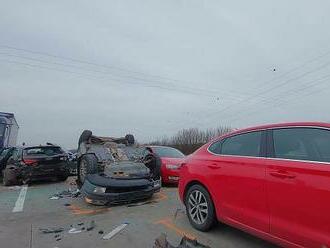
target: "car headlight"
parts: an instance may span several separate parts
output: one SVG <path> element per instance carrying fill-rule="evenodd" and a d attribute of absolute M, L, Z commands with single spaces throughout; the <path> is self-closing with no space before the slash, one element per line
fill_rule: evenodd
<path fill-rule="evenodd" d="M 166 168 L 172 170 L 176 170 L 180 168 L 180 165 L 176 164 L 166 164 Z"/>
<path fill-rule="evenodd" d="M 96 188 L 92 191 L 95 193 L 105 193 L 106 189 L 105 187 L 94 187 Z"/>

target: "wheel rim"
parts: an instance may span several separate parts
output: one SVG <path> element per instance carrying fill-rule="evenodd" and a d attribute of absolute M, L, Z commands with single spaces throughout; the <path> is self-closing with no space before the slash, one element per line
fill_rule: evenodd
<path fill-rule="evenodd" d="M 190 194 L 188 198 L 188 208 L 189 214 L 192 220 L 197 224 L 204 224 L 208 216 L 208 204 L 205 196 L 202 192 L 198 190 L 193 190 Z"/>
<path fill-rule="evenodd" d="M 87 164 L 83 159 L 80 164 L 79 174 L 81 183 L 83 183 L 87 174 Z"/>

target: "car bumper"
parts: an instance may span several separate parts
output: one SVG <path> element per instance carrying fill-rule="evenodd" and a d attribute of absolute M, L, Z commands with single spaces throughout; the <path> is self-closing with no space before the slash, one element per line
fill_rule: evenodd
<path fill-rule="evenodd" d="M 69 176 L 69 171 L 66 165 L 56 165 L 52 168 L 49 168 L 41 166 L 39 167 L 27 166 L 19 167 L 15 167 L 12 169 L 18 179 L 23 179 L 23 180 L 27 179 L 30 180 L 39 179 L 43 179 L 54 178 L 62 176 Z"/>
<path fill-rule="evenodd" d="M 179 177 L 179 170 L 169 170 L 167 169 L 162 171 L 162 181 L 163 183 L 178 184 L 180 178 Z"/>
<path fill-rule="evenodd" d="M 151 197 L 155 193 L 160 191 L 160 182 L 147 180 L 148 179 L 119 179 L 103 178 L 97 175 L 88 175 L 83 185 L 82 184 L 81 192 L 86 202 L 96 205 L 118 204 L 131 202 L 146 199 Z M 95 190 L 98 187 L 104 188 L 106 189 L 104 193 L 96 193 Z"/>

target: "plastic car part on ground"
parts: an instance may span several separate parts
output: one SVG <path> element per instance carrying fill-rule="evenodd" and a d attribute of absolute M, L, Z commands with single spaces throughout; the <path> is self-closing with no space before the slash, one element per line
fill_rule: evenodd
<path fill-rule="evenodd" d="M 55 233 L 60 233 L 64 231 L 64 229 L 62 228 L 41 228 L 39 229 L 42 233 L 46 234 Z"/>
<path fill-rule="evenodd" d="M 119 233 L 125 228 L 127 227 L 129 223 L 125 222 L 127 223 L 124 223 L 118 226 L 109 233 L 102 237 L 102 239 L 107 240 L 111 239 L 113 237 Z"/>
<path fill-rule="evenodd" d="M 90 220 L 86 226 L 84 222 L 73 224 L 72 224 L 68 227 L 57 227 L 43 228 L 39 228 L 39 231 L 44 234 L 47 235 L 51 234 L 55 234 L 53 238 L 57 241 L 63 240 L 61 239 L 68 236 L 68 235 L 72 235 L 81 233 L 85 233 L 94 230 L 96 227 L 96 223 L 94 220 Z M 103 230 L 100 230 L 96 232 L 100 233 L 98 234 L 103 234 Z"/>
<path fill-rule="evenodd" d="M 155 241 L 153 248 L 211 248 L 208 246 L 204 245 L 200 243 L 196 240 L 188 239 L 190 238 L 184 237 L 182 238 L 180 244 L 177 246 L 175 246 L 169 243 L 165 234 L 161 234 Z"/>
<path fill-rule="evenodd" d="M 80 196 L 80 193 L 79 189 L 76 189 L 74 190 L 70 188 L 67 190 L 66 190 L 56 193 L 49 198 L 51 200 L 57 200 L 61 198 L 68 197 L 76 198 Z"/>

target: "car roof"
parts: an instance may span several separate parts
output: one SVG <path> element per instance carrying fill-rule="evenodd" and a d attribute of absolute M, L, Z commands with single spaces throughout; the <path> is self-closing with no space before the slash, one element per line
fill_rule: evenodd
<path fill-rule="evenodd" d="M 270 124 L 262 125 L 251 127 L 235 130 L 224 135 L 218 137 L 217 139 L 221 137 L 225 137 L 230 136 L 237 134 L 255 131 L 262 130 L 278 128 L 297 127 L 319 127 L 330 128 L 330 123 L 320 122 L 285 122 L 287 123 L 282 123 Z"/>

